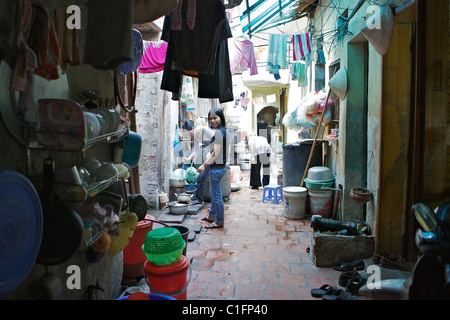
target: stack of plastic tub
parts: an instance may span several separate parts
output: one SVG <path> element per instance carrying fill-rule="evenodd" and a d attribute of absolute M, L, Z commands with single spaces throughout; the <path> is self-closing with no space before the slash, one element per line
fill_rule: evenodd
<path fill-rule="evenodd" d="M 183 255 L 183 251 L 186 246 L 186 241 L 183 239 L 179 230 L 171 227 L 165 227 L 152 230 L 147 233 L 142 249 L 148 260 L 144 262 L 144 273 L 145 279 L 150 289 L 150 293 L 164 294 L 175 298 L 179 300 L 186 300 L 187 296 L 186 289 L 190 281 L 190 277 L 187 272 L 190 268 L 188 259 Z"/>

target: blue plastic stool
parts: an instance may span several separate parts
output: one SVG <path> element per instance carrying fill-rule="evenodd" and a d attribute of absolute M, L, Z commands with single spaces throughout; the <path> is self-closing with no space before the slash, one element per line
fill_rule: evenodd
<path fill-rule="evenodd" d="M 279 185 L 265 185 L 263 191 L 263 197 L 262 201 L 264 204 L 265 200 L 269 201 L 273 201 L 277 205 L 279 201 L 283 201 L 283 196 L 282 187 Z M 268 190 L 268 195 L 267 193 Z"/>

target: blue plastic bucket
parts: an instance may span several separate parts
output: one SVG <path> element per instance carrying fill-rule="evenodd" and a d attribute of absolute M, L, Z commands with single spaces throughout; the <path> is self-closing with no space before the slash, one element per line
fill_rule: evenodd
<path fill-rule="evenodd" d="M 126 163 L 131 168 L 137 167 L 139 162 L 141 151 L 142 140 L 141 136 L 136 133 L 132 131 L 130 131 L 125 141 L 124 151 L 123 152 L 122 161 Z"/>

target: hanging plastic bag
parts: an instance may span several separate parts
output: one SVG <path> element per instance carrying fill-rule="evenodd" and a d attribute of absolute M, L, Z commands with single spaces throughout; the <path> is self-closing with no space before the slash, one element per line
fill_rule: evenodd
<path fill-rule="evenodd" d="M 298 112 L 297 113 L 297 124 L 303 128 L 309 128 L 314 127 L 317 123 L 313 117 L 310 117 L 312 116 L 306 112 L 307 108 L 305 105 L 301 105 L 298 109 L 297 107 Z"/>
<path fill-rule="evenodd" d="M 292 130 L 297 131 L 301 129 L 301 126 L 298 125 L 297 120 L 297 109 L 293 109 L 295 110 L 288 112 L 283 116 L 282 121 L 283 125 L 287 127 L 288 129 Z"/>
<path fill-rule="evenodd" d="M 185 170 L 185 181 L 189 184 L 195 184 L 198 180 L 199 173 L 195 167 L 193 167 L 193 162 L 192 162 L 190 167 Z"/>

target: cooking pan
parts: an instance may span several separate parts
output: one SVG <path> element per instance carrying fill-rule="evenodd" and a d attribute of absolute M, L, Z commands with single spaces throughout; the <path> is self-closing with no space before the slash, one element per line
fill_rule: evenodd
<path fill-rule="evenodd" d="M 50 157 L 44 160 L 44 189 L 41 194 L 43 206 L 44 227 L 42 241 L 39 253 L 36 261 L 41 264 L 46 265 L 57 265 L 65 262 L 74 256 L 78 252 L 83 240 L 84 227 L 83 222 L 77 212 L 65 205 L 61 201 L 57 201 L 52 192 L 53 182 L 54 163 Z"/>

